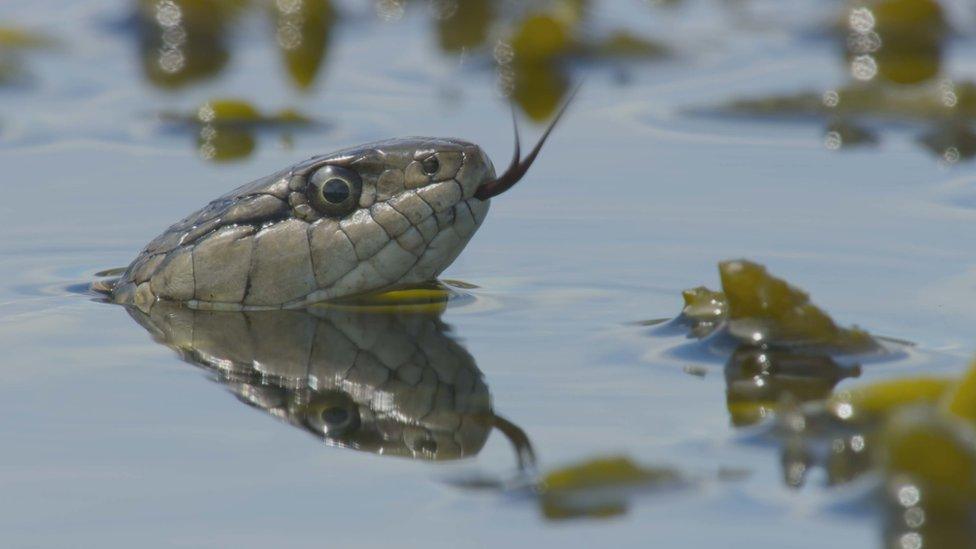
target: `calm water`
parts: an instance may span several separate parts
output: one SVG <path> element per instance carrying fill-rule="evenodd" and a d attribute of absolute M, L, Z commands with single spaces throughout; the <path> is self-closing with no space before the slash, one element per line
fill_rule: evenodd
<path fill-rule="evenodd" d="M 851 80 L 842 53 L 824 29 L 838 5 L 823 3 L 685 1 L 669 6 L 638 2 L 591 3 L 584 29 L 594 37 L 623 27 L 666 44 L 674 54 L 655 61 L 574 62 L 566 76 L 587 76 L 579 96 L 524 183 L 496 201 L 479 234 L 444 276 L 479 286 L 447 308 L 432 336 L 436 345 L 458 345 L 482 376 L 496 412 L 521 428 L 533 442 L 542 471 L 599 455 L 625 454 L 644 464 L 674 466 L 699 481 L 682 490 L 634 496 L 628 513 L 608 520 L 547 521 L 526 493 L 457 488 L 459 478 L 513 476 L 516 462 L 510 446 L 497 430 L 470 459 L 437 464 L 336 447 L 240 402 L 209 374 L 182 361 L 120 309 L 71 290 L 105 268 L 123 266 L 162 228 L 230 188 L 312 155 L 371 140 L 407 134 L 458 136 L 480 143 L 500 167 L 508 161 L 512 140 L 507 103 L 499 97 L 490 54 L 442 53 L 428 3 L 410 2 L 401 18 L 385 22 L 372 4 L 347 2 L 332 29 L 323 65 L 309 91 L 297 91 L 283 71 L 266 12 L 252 10 L 227 27 L 228 59 L 217 76 L 167 91 L 145 78 L 133 1 L 4 1 L 0 6 L 0 21 L 56 37 L 57 47 L 22 53 L 23 75 L 0 90 L 0 160 L 5 178 L 0 245 L 0 429 L 4 441 L 0 472 L 0 529 L 12 547 L 312 546 L 577 546 L 582 545 L 720 547 L 745 539 L 756 547 L 874 547 L 883 544 L 879 520 L 865 502 L 866 482 L 827 489 L 822 471 L 813 469 L 801 491 L 783 485 L 779 450 L 752 430 L 733 429 L 726 405 L 725 358 L 633 322 L 677 315 L 684 287 L 718 284 L 717 261 L 747 256 L 802 287 L 840 322 L 918 343 L 903 359 L 865 365 L 858 381 L 926 372 L 961 372 L 974 350 L 976 264 L 973 260 L 976 180 L 971 162 L 946 162 L 914 141 L 928 123 L 870 120 L 879 144 L 835 151 L 824 146 L 824 124 L 808 117 L 754 118 L 702 114 L 704 108 L 744 97 L 835 89 Z M 231 162 L 210 162 L 197 150 L 198 128 L 159 121 L 159 112 L 193 113 L 207 99 L 244 98 L 266 112 L 295 107 L 321 123 L 308 129 L 259 129 L 252 154 Z M 973 7 L 961 1 L 948 7 L 959 32 L 945 49 L 941 73 L 961 80 L 976 72 Z M 751 474 L 737 481 L 716 480 L 722 468 L 744 469 Z M 542 128 L 522 122 L 528 140 Z M 688 375 L 686 366 L 702 367 L 705 377 Z"/>

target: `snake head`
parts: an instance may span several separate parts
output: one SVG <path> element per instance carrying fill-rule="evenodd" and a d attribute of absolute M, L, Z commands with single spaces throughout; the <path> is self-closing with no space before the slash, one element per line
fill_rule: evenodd
<path fill-rule="evenodd" d="M 189 303 L 191 307 L 229 310 L 299 307 L 310 303 L 385 290 L 432 280 L 452 263 L 486 217 L 490 200 L 477 197 L 478 191 L 495 178 L 494 166 L 479 146 L 457 139 L 407 138 L 372 143 L 312 158 L 232 191 L 176 223 L 147 245 L 124 273 L 113 291 L 114 301 L 146 308 L 159 299 Z"/>
<path fill-rule="evenodd" d="M 184 302 L 195 308 L 229 310 L 300 307 L 316 302 L 388 290 L 434 280 L 460 253 L 485 218 L 491 198 L 508 190 L 524 176 L 568 104 L 568 100 L 528 155 L 521 159 L 516 125 L 514 157 L 503 175 L 496 177 L 492 163 L 478 145 L 457 139 L 409 138 L 377 142 L 318 156 L 234 190 L 168 228 L 141 251 L 110 292 L 115 303 L 134 304 L 144 311 L 158 300 Z"/>

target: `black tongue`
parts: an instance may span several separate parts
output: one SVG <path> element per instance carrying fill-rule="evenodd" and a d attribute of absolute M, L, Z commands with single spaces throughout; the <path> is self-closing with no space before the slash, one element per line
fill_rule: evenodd
<path fill-rule="evenodd" d="M 559 121 L 578 92 L 580 85 L 576 85 L 564 103 L 531 151 L 524 159 L 520 159 L 520 139 L 514 109 L 512 113 L 514 132 L 514 153 L 512 161 L 506 170 L 501 176 L 482 184 L 475 193 L 476 198 L 483 200 L 502 194 L 516 184 L 526 173 L 534 161 L 548 137 Z"/>

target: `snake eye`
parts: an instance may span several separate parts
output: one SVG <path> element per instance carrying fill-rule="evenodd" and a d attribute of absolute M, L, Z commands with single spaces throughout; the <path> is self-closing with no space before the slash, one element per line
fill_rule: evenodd
<path fill-rule="evenodd" d="M 321 190 L 322 195 L 325 200 L 331 204 L 341 204 L 348 198 L 351 193 L 348 182 L 342 179 L 334 178 L 326 181 Z"/>
<path fill-rule="evenodd" d="M 422 168 L 425 174 L 429 175 L 433 175 L 437 173 L 440 167 L 438 159 L 433 154 L 423 160 L 421 163 Z"/>
<path fill-rule="evenodd" d="M 348 425 L 352 417 L 348 409 L 337 406 L 323 409 L 320 416 L 324 424 L 330 427 L 330 430 L 339 429 Z"/>
<path fill-rule="evenodd" d="M 310 203 L 321 213 L 332 216 L 344 216 L 357 208 L 362 191 L 362 182 L 360 176 L 354 171 L 337 166 L 326 165 L 320 168 L 309 176 L 309 184 L 307 192 Z"/>
<path fill-rule="evenodd" d="M 353 435 L 360 427 L 360 417 L 357 406 L 348 395 L 337 391 L 327 391 L 314 396 L 304 411 L 304 417 L 306 425 L 318 433 L 333 438 Z"/>
<path fill-rule="evenodd" d="M 328 405 L 318 412 L 318 417 L 312 418 L 315 423 L 322 434 L 335 437 L 353 432 L 358 427 L 359 417 L 345 402 L 344 404 Z"/>

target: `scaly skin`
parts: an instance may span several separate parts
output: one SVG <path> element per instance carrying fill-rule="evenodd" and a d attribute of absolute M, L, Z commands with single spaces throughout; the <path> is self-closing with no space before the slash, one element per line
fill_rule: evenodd
<path fill-rule="evenodd" d="M 317 302 L 396 288 L 435 279 L 457 257 L 486 216 L 490 200 L 475 197 L 478 188 L 495 178 L 493 165 L 477 145 L 454 139 L 410 138 L 377 142 L 314 158 L 245 185 L 221 197 L 172 226 L 147 245 L 110 290 L 113 302 L 136 306 L 146 313 L 159 301 L 183 303 L 194 309 L 239 310 L 298 308 Z M 352 211 L 328 214 L 312 200 L 312 175 L 326 165 L 354 171 L 361 180 L 362 195 Z M 425 174 L 433 164 L 437 171 Z"/>
<path fill-rule="evenodd" d="M 427 460 L 450 460 L 473 456 L 481 450 L 495 422 L 489 390 L 471 355 L 448 335 L 448 327 L 434 314 L 409 313 L 387 314 L 314 307 L 304 310 L 237 312 L 194 310 L 172 302 L 158 301 L 148 314 L 130 306 L 127 311 L 159 342 L 177 351 L 184 361 L 204 368 L 243 401 L 322 439 L 328 444 L 379 454 Z"/>

